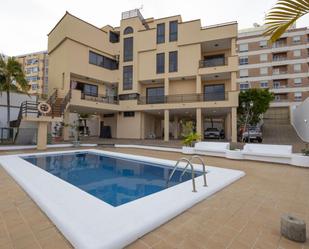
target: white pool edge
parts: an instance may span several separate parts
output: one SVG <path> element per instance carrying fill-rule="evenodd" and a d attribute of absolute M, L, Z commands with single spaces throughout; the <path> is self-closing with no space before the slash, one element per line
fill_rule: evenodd
<path fill-rule="evenodd" d="M 213 167 L 208 166 L 212 173 L 208 176 L 209 188 L 202 187 L 202 181 L 201 177 L 196 179 L 198 193 L 192 193 L 191 181 L 189 181 L 157 193 L 120 206 L 115 208 L 94 197 L 66 182 L 22 160 L 17 156 L 24 156 L 30 154 L 21 154 L 23 155 L 4 156 L 0 157 L 0 163 L 6 170 L 22 187 L 40 207 L 71 243 L 75 248 L 122 248 L 170 219 L 191 207 L 195 204 L 227 186 L 245 175 L 243 171 L 232 170 Z M 148 161 L 161 164 L 173 165 L 175 161 L 111 152 L 96 150 L 80 150 L 121 157 L 130 158 L 136 160 Z M 47 152 L 34 154 L 54 154 L 55 152 Z M 62 153 L 77 152 L 75 151 L 66 151 Z M 179 201 L 179 193 L 183 197 Z M 162 211 L 162 205 L 165 207 Z"/>

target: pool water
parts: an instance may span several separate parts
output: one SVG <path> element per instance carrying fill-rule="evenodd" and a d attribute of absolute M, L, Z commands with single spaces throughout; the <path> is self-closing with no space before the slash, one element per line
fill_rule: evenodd
<path fill-rule="evenodd" d="M 80 152 L 78 153 L 68 153 L 56 155 L 29 156 L 21 157 L 25 160 L 31 163 L 71 184 L 109 204 L 115 207 L 152 194 L 163 190 L 167 188 L 166 182 L 172 170 L 172 167 L 152 163 L 121 158 L 88 152 Z M 170 187 L 191 179 L 191 174 L 188 170 L 180 180 L 181 170 L 176 170 L 168 186 Z M 202 175 L 196 171 L 195 176 Z"/>

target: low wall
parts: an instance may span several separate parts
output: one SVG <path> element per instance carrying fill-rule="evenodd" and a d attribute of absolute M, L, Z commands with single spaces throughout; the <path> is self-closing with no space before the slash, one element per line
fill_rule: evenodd
<path fill-rule="evenodd" d="M 293 106 L 291 110 L 291 122 L 296 131 L 298 135 L 303 141 L 308 142 L 309 142 L 309 98 L 307 98 L 303 103 L 297 106 Z"/>

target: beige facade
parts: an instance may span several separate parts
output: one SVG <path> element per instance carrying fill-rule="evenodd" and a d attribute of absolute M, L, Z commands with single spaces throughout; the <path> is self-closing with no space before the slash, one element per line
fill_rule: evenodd
<path fill-rule="evenodd" d="M 41 51 L 39 52 L 35 52 L 33 53 L 16 56 L 16 58 L 21 64 L 25 74 L 26 78 L 30 85 L 29 94 L 36 94 L 40 95 L 44 94 L 47 95 L 48 93 L 48 56 L 47 51 Z"/>
<path fill-rule="evenodd" d="M 292 28 L 282 35 L 282 37 L 273 44 L 269 44 L 266 37 L 263 36 L 264 26 L 248 29 L 239 31 L 237 44 L 238 46 L 239 60 L 238 89 L 257 88 L 269 88 L 275 95 L 275 99 L 271 106 L 274 107 L 287 107 L 305 100 L 309 95 L 309 28 Z"/>
<path fill-rule="evenodd" d="M 238 67 L 238 57 L 236 53 L 237 23 L 233 22 L 201 28 L 201 20 L 183 22 L 180 15 L 158 19 L 150 18 L 144 19 L 138 10 L 122 13 L 122 17 L 119 27 L 112 27 L 108 25 L 101 28 L 96 27 L 68 13 L 61 19 L 48 36 L 49 76 L 49 82 L 48 91 L 50 96 L 56 89 L 59 97 L 71 96 L 66 112 L 88 113 L 99 116 L 100 127 L 99 135 L 104 135 L 105 128 L 109 126 L 111 136 L 115 138 L 133 138 L 137 139 L 156 138 L 167 140 L 181 138 L 181 123 L 186 120 L 193 120 L 198 133 L 203 134 L 205 128 L 215 125 L 220 129 L 225 130 L 226 139 L 236 141 L 236 109 L 238 105 L 237 75 Z"/>

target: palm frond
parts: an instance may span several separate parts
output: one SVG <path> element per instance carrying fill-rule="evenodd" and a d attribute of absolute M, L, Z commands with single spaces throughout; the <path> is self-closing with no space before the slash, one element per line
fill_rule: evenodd
<path fill-rule="evenodd" d="M 270 42 L 275 42 L 289 27 L 295 23 L 297 19 L 298 19 L 304 15 L 309 13 L 309 0 L 278 0 L 275 6 L 270 10 L 265 19 L 265 24 L 267 27 L 265 33 L 264 31 L 264 36 L 270 36 Z"/>

